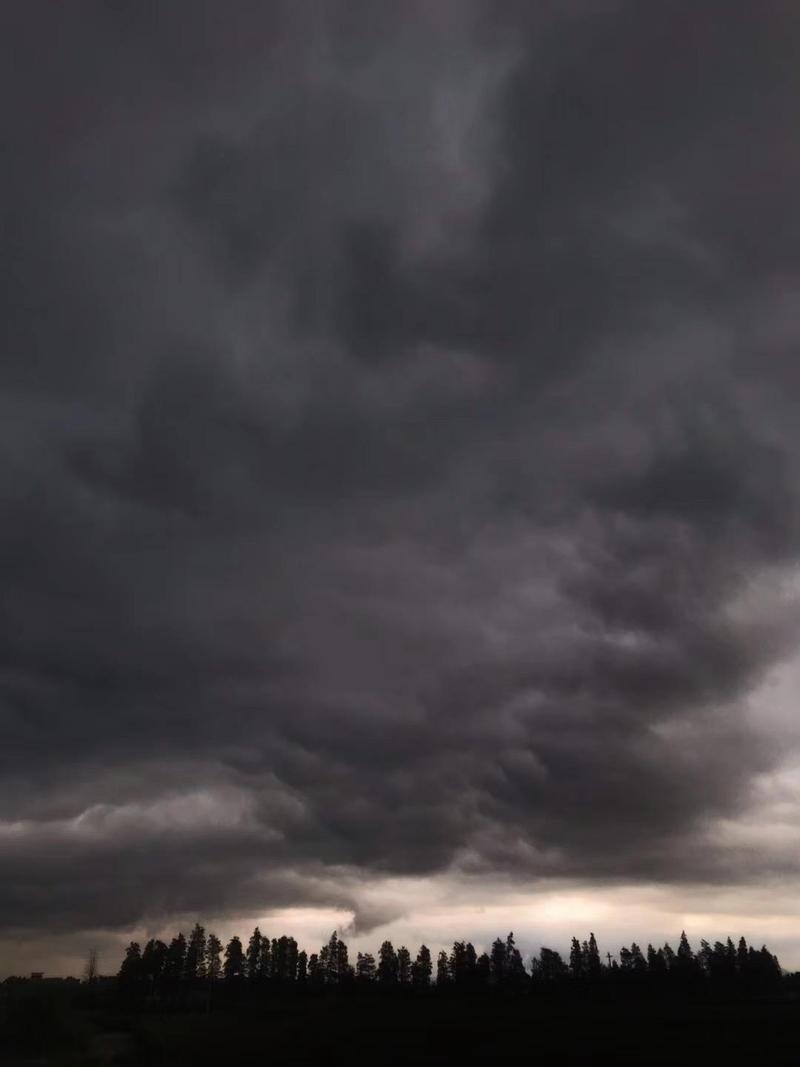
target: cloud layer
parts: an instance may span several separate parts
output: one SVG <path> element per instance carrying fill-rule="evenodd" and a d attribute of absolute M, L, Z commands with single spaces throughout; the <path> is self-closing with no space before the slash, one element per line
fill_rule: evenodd
<path fill-rule="evenodd" d="M 663 2 L 541 5 L 330 3 L 302 3 L 6 5 L 3 20 L 2 315 L 0 697 L 0 921 L 9 932 L 131 927 L 151 916 L 254 914 L 299 903 L 352 910 L 361 929 L 381 923 L 362 887 L 388 877 L 488 877 L 529 887 L 549 878 L 597 883 L 745 883 L 797 868 L 792 843 L 773 833 L 764 849 L 742 846 L 754 816 L 771 825 L 762 792 L 797 743 L 786 722 L 750 696 L 797 647 L 796 570 L 800 518 L 796 348 L 800 333 L 799 19 L 789 4 Z"/>

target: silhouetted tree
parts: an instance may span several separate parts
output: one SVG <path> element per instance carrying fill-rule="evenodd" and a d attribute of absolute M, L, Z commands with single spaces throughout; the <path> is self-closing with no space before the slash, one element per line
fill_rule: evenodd
<path fill-rule="evenodd" d="M 710 976 L 714 968 L 713 951 L 708 941 L 701 938 L 700 947 L 696 958 L 700 967 L 706 974 Z"/>
<path fill-rule="evenodd" d="M 150 939 L 146 944 L 142 956 L 142 973 L 149 992 L 153 993 L 160 987 L 166 964 L 166 959 L 168 951 L 167 946 L 160 940 Z"/>
<path fill-rule="evenodd" d="M 92 985 L 96 983 L 98 976 L 98 954 L 96 948 L 90 948 L 88 955 L 84 973 L 87 984 Z"/>
<path fill-rule="evenodd" d="M 356 976 L 360 983 L 371 983 L 375 981 L 377 972 L 375 960 L 371 953 L 357 953 Z"/>
<path fill-rule="evenodd" d="M 757 988 L 768 989 L 772 987 L 780 980 L 782 972 L 777 957 L 770 953 L 766 946 L 762 946 L 758 953 L 750 947 L 749 954 L 749 967 L 753 983 Z"/>
<path fill-rule="evenodd" d="M 340 975 L 339 971 L 340 963 L 340 952 L 339 954 L 340 943 L 337 932 L 334 931 L 329 940 L 328 945 L 323 947 L 321 951 L 321 958 L 324 958 L 326 967 L 326 983 L 334 985 L 339 983 Z"/>
<path fill-rule="evenodd" d="M 271 943 L 271 976 L 274 983 L 284 986 L 296 980 L 297 963 L 299 948 L 294 938 L 283 935 L 279 938 L 273 939 Z"/>
<path fill-rule="evenodd" d="M 399 984 L 406 985 L 410 983 L 411 979 L 411 959 L 409 949 L 405 946 L 401 946 L 397 951 L 397 980 Z"/>
<path fill-rule="evenodd" d="M 259 927 L 256 926 L 249 940 L 246 952 L 246 957 L 245 964 L 247 977 L 252 981 L 256 981 L 262 977 L 262 945 L 263 939 Z"/>
<path fill-rule="evenodd" d="M 737 950 L 737 970 L 740 978 L 746 979 L 748 972 L 748 947 L 745 939 L 742 935 L 738 943 Z"/>
<path fill-rule="evenodd" d="M 330 985 L 337 984 L 338 980 L 338 936 L 335 930 L 331 936 L 327 944 L 323 945 L 319 954 L 320 963 L 323 969 L 324 975 L 324 983 Z"/>
<path fill-rule="evenodd" d="M 222 972 L 221 956 L 222 950 L 222 945 L 218 937 L 214 933 L 209 933 L 206 943 L 206 973 L 207 977 L 211 982 L 215 982 L 219 979 Z"/>
<path fill-rule="evenodd" d="M 731 937 L 728 937 L 726 941 L 725 950 L 728 974 L 735 977 L 737 962 L 737 952 Z"/>
<path fill-rule="evenodd" d="M 420 948 L 416 958 L 412 966 L 412 982 L 415 988 L 429 988 L 432 972 L 432 967 L 431 954 L 429 948 L 423 944 Z"/>
<path fill-rule="evenodd" d="M 238 936 L 233 936 L 229 942 L 225 949 L 223 970 L 226 981 L 230 982 L 237 981 L 242 978 L 245 970 L 245 959 L 242 944 Z"/>
<path fill-rule="evenodd" d="M 186 950 L 184 969 L 185 978 L 191 982 L 206 975 L 206 936 L 204 928 L 198 923 L 193 929 L 189 938 Z"/>
<path fill-rule="evenodd" d="M 137 991 L 142 984 L 143 974 L 142 954 L 139 943 L 131 942 L 127 948 L 118 975 L 119 984 L 122 991 L 129 995 Z"/>
<path fill-rule="evenodd" d="M 471 942 L 456 941 L 453 946 L 449 960 L 449 972 L 451 979 L 457 988 L 461 989 L 474 988 L 477 981 L 477 953 Z"/>
<path fill-rule="evenodd" d="M 165 978 L 173 988 L 181 981 L 185 972 L 186 942 L 185 935 L 181 932 L 172 939 L 167 950 L 164 971 Z"/>
<path fill-rule="evenodd" d="M 579 980 L 583 978 L 585 973 L 583 948 L 576 937 L 572 937 L 571 943 L 569 968 L 573 979 Z"/>
<path fill-rule="evenodd" d="M 308 979 L 310 987 L 315 989 L 320 988 L 324 982 L 324 967 L 317 953 L 313 953 L 309 956 L 308 963 Z"/>
<path fill-rule="evenodd" d="M 661 982 L 666 974 L 666 962 L 664 958 L 663 950 L 656 950 L 652 944 L 648 944 L 647 953 L 647 964 L 648 974 L 658 981 Z"/>
<path fill-rule="evenodd" d="M 478 956 L 472 942 L 455 941 L 451 953 L 439 952 L 435 985 L 460 991 L 481 989 L 491 985 L 513 990 L 528 984 L 558 986 L 585 985 L 596 978 L 611 989 L 693 991 L 706 982 L 711 989 L 770 990 L 783 979 L 779 961 L 765 946 L 755 951 L 742 937 L 736 946 L 731 938 L 712 944 L 704 939 L 696 956 L 683 932 L 677 954 L 666 944 L 658 950 L 648 943 L 646 956 L 635 942 L 622 948 L 607 970 L 602 966 L 594 933 L 582 942 L 572 938 L 569 967 L 557 952 L 543 946 L 538 956 L 532 959 L 530 980 L 512 934 L 492 942 L 491 953 Z M 223 971 L 226 979 L 227 998 L 236 994 L 238 980 L 270 977 L 283 988 L 308 988 L 339 987 L 356 979 L 360 988 L 377 980 L 385 990 L 411 985 L 420 990 L 429 988 L 432 968 L 431 951 L 423 944 L 413 962 L 405 945 L 396 950 L 388 939 L 380 947 L 378 965 L 371 953 L 358 953 L 356 968 L 350 966 L 347 947 L 335 930 L 317 955 L 298 951 L 297 941 L 284 935 L 269 942 L 256 927 L 245 952 L 238 937 L 232 937 L 224 951 L 224 965 L 220 965 L 221 943 L 197 922 L 187 942 L 181 932 L 169 944 L 150 939 L 142 952 L 138 942 L 130 942 L 118 973 L 120 991 L 126 995 L 157 996 L 160 989 L 177 990 L 183 980 L 187 988 L 207 976 L 207 1004 L 210 1011 L 212 987 Z M 188 1004 L 197 1003 L 197 997 L 188 997 Z"/>
<path fill-rule="evenodd" d="M 673 968 L 675 976 L 679 983 L 685 986 L 693 984 L 701 974 L 700 966 L 688 941 L 685 931 L 682 931 L 678 949 L 676 954 Z"/>
<path fill-rule="evenodd" d="M 285 971 L 285 962 L 278 938 L 272 938 L 270 947 L 271 975 L 272 981 L 280 985 Z"/>
<path fill-rule="evenodd" d="M 449 963 L 447 954 L 443 949 L 438 953 L 436 972 L 436 984 L 437 988 L 443 988 L 450 984 L 451 979 Z"/>
<path fill-rule="evenodd" d="M 449 955 L 449 973 L 454 984 L 457 988 L 462 989 L 467 985 L 469 976 L 467 968 L 466 955 L 466 944 L 462 941 L 455 941 Z"/>
<path fill-rule="evenodd" d="M 568 967 L 558 952 L 544 946 L 540 948 L 539 958 L 532 961 L 532 973 L 535 980 L 550 984 L 563 981 L 569 973 Z"/>
<path fill-rule="evenodd" d="M 715 942 L 712 954 L 712 977 L 717 985 L 730 986 L 736 979 L 736 951 L 732 941 L 729 937 L 724 944 L 719 941 Z"/>
<path fill-rule="evenodd" d="M 490 957 L 490 976 L 492 983 L 498 985 L 503 982 L 506 972 L 506 943 L 499 938 L 492 943 Z"/>
<path fill-rule="evenodd" d="M 515 944 L 513 933 L 509 932 L 506 940 L 505 963 L 505 980 L 509 985 L 517 987 L 525 983 L 527 979 L 527 975 L 521 955 Z"/>
<path fill-rule="evenodd" d="M 631 965 L 633 971 L 637 978 L 641 978 L 647 971 L 647 965 L 646 960 L 638 944 L 633 942 L 630 949 Z"/>
<path fill-rule="evenodd" d="M 290 982 L 296 980 L 299 951 L 299 947 L 296 941 L 293 937 L 286 938 L 287 943 L 286 954 L 286 980 Z M 340 945 L 340 952 L 343 948 L 346 963 L 346 946 Z"/>
<path fill-rule="evenodd" d="M 397 979 L 398 966 L 397 955 L 390 940 L 385 940 L 380 947 L 377 975 L 379 981 L 384 985 L 390 985 L 396 983 Z"/>
<path fill-rule="evenodd" d="M 467 984 L 471 987 L 475 985 L 476 981 L 477 964 L 478 956 L 475 947 L 471 942 L 466 942 L 464 954 L 464 968 Z"/>
<path fill-rule="evenodd" d="M 261 944 L 258 959 L 258 973 L 263 982 L 272 977 L 272 943 L 268 937 L 261 935 Z"/>
<path fill-rule="evenodd" d="M 349 962 L 349 957 L 347 944 L 339 937 L 337 947 L 337 964 L 336 968 L 337 974 L 337 979 L 340 984 L 349 982 L 353 976 L 353 969 Z"/>
<path fill-rule="evenodd" d="M 262 979 L 269 979 L 272 975 L 271 941 L 268 937 L 262 935 L 260 947 L 260 955 L 258 967 L 260 975 Z"/>
<path fill-rule="evenodd" d="M 694 954 L 689 943 L 685 931 L 682 931 L 677 952 L 677 962 L 687 964 L 694 962 Z"/>
<path fill-rule="evenodd" d="M 297 964 L 299 948 L 294 938 L 283 935 L 279 938 L 272 940 L 271 948 L 272 968 L 272 975 L 273 981 L 281 985 L 286 985 L 296 980 Z"/>
<path fill-rule="evenodd" d="M 594 933 L 591 931 L 584 959 L 587 976 L 592 980 L 596 980 L 601 976 L 602 970 L 602 965 L 597 942 Z"/>

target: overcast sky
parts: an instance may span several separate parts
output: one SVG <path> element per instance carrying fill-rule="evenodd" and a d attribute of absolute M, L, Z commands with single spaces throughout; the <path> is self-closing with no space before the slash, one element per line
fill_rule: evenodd
<path fill-rule="evenodd" d="M 337 924 L 353 944 L 496 936 L 513 927 L 526 950 L 593 930 L 613 952 L 620 941 L 746 934 L 800 967 L 800 722 L 797 715 L 800 523 L 800 9 L 788 0 L 483 1 L 479 0 L 165 0 L 161 3 L 13 0 L 0 8 L 2 258 L 0 262 L 0 969 L 75 969 L 91 943 L 116 970 L 120 941 L 202 921 L 221 931 L 292 933 L 311 948 Z"/>

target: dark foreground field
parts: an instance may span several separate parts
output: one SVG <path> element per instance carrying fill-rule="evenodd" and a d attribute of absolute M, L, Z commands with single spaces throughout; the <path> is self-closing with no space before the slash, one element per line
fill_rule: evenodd
<path fill-rule="evenodd" d="M 551 1063 L 800 1064 L 800 1003 L 792 995 L 746 1001 L 707 999 L 635 1000 L 514 996 L 453 997 L 438 995 L 398 998 L 365 995 L 273 998 L 260 1004 L 216 1005 L 209 1011 L 187 1008 L 135 1011 L 120 1006 L 113 998 L 62 997 L 44 991 L 17 1004 L 1 1026 L 0 1062 L 3 1066 L 109 1064 L 149 1067 L 180 1067 L 184 1065 L 367 1064 Z"/>

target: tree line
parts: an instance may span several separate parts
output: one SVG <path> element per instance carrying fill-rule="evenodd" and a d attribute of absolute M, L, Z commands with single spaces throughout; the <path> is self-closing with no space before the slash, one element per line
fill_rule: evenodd
<path fill-rule="evenodd" d="M 441 950 L 434 963 L 430 949 L 424 943 L 414 956 L 405 945 L 396 948 L 386 939 L 376 954 L 358 952 L 353 962 L 345 942 L 335 931 L 318 952 L 307 954 L 292 936 L 269 938 L 256 927 L 245 946 L 237 935 L 224 946 L 218 937 L 197 923 L 187 937 L 181 931 L 168 943 L 152 938 L 143 947 L 135 940 L 128 945 L 118 975 L 119 988 L 129 997 L 169 998 L 182 992 L 217 989 L 229 995 L 246 991 L 351 989 L 479 991 L 493 989 L 579 989 L 600 986 L 659 991 L 716 988 L 754 992 L 773 989 L 783 975 L 778 959 L 764 946 L 757 950 L 742 938 L 711 944 L 704 939 L 695 953 L 684 931 L 675 950 L 668 944 L 659 947 L 623 946 L 616 955 L 601 956 L 594 933 L 582 942 L 573 937 L 567 960 L 556 950 L 545 947 L 526 964 L 510 932 L 505 939 L 496 938 L 489 951 L 479 953 L 471 942 L 456 941 L 449 952 Z"/>

